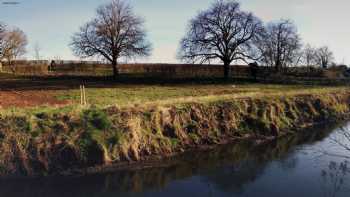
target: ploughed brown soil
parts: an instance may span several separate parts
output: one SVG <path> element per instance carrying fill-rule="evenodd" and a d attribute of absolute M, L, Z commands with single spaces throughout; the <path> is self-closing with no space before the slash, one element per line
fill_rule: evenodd
<path fill-rule="evenodd" d="M 56 99 L 53 94 L 44 90 L 37 90 L 33 91 L 0 91 L 0 108 L 17 107 L 31 107 L 48 105 L 53 106 L 59 106 L 69 104 L 69 101 L 65 100 L 66 101 L 58 100 Z"/>

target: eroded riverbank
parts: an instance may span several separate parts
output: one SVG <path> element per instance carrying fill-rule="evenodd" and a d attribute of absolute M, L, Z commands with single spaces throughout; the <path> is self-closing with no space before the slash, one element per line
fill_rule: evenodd
<path fill-rule="evenodd" d="M 125 169 L 112 172 L 79 177 L 52 177 L 42 178 L 0 179 L 0 193 L 6 196 L 18 197 L 23 196 L 32 197 L 36 196 L 65 197 L 104 196 L 108 197 L 117 196 L 209 196 L 258 196 L 304 196 L 347 197 L 350 186 L 350 173 L 347 158 L 350 153 L 338 144 L 334 144 L 334 139 L 344 138 L 344 134 L 349 134 L 349 124 L 329 124 L 319 126 L 304 132 L 288 135 L 265 144 L 257 145 L 252 140 L 244 140 L 236 143 L 220 146 L 212 150 L 188 152 L 175 157 L 166 159 L 167 166 L 144 169 Z M 350 145 L 350 141 L 341 141 L 342 144 Z M 337 156 L 329 156 L 333 153 L 337 153 Z"/>
<path fill-rule="evenodd" d="M 112 107 L 105 109 L 100 109 L 92 107 L 79 113 L 75 112 L 67 113 L 60 112 L 42 113 L 24 116 L 5 115 L 0 119 L 1 129 L 0 156 L 1 176 L 37 176 L 78 174 L 103 171 L 106 169 L 123 167 L 131 165 L 141 167 L 149 161 L 157 161 L 161 163 L 163 159 L 188 151 L 205 149 L 216 145 L 249 139 L 257 144 L 289 134 L 300 132 L 318 123 L 333 122 L 346 119 L 350 111 L 350 92 L 333 92 L 333 93 L 280 96 L 276 95 L 257 98 L 224 99 L 203 103 L 189 103 L 178 105 L 168 105 L 143 108 L 142 106 L 123 108 Z"/>

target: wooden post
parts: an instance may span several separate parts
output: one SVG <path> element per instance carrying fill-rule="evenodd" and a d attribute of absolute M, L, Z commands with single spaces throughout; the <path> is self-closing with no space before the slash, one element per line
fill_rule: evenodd
<path fill-rule="evenodd" d="M 80 104 L 83 105 L 83 92 L 82 85 L 80 85 Z"/>
<path fill-rule="evenodd" d="M 85 85 L 83 85 L 83 96 L 84 102 L 84 106 L 87 105 L 86 94 L 85 89 Z"/>
<path fill-rule="evenodd" d="M 80 103 L 82 106 L 86 106 L 88 103 L 87 104 L 86 94 L 85 85 L 80 85 Z"/>

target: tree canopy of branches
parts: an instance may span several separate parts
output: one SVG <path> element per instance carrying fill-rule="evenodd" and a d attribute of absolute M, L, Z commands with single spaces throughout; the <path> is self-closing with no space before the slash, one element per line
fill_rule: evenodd
<path fill-rule="evenodd" d="M 3 50 L 4 46 L 5 32 L 5 25 L 0 22 L 0 61 L 3 57 Z"/>
<path fill-rule="evenodd" d="M 332 51 L 326 46 L 325 46 L 317 49 L 316 54 L 316 58 L 317 64 L 321 66 L 323 68 L 327 68 L 331 63 L 334 59 L 334 56 Z"/>
<path fill-rule="evenodd" d="M 125 0 L 113 0 L 109 3 L 101 6 L 97 9 L 97 13 L 95 18 L 81 27 L 79 32 L 75 34 L 72 38 L 71 46 L 75 55 L 83 58 L 94 57 L 101 57 L 112 63 L 114 77 L 118 76 L 118 58 L 123 57 L 130 58 L 140 56 L 147 56 L 150 54 L 151 46 L 146 40 L 146 34 L 143 26 L 144 20 L 140 17 L 135 15 L 130 5 Z"/>
<path fill-rule="evenodd" d="M 261 61 L 269 66 L 274 66 L 278 72 L 282 67 L 291 65 L 295 63 L 300 60 L 300 50 L 302 46 L 301 44 L 301 40 L 298 33 L 297 34 L 297 29 L 293 23 L 288 20 L 281 20 L 281 21 L 269 23 L 266 28 L 266 31 L 264 35 L 264 39 L 261 39 L 259 43 L 257 43 L 263 55 Z"/>
<path fill-rule="evenodd" d="M 309 44 L 308 44 L 304 47 L 303 52 L 303 61 L 306 66 L 316 66 L 317 64 L 317 60 L 316 56 L 317 54 L 317 50 Z"/>
<path fill-rule="evenodd" d="M 13 60 L 17 58 L 26 53 L 26 47 L 28 43 L 27 38 L 27 37 L 23 31 L 17 28 L 16 28 L 12 30 L 6 30 L 2 33 L 4 34 L 2 44 L 2 54 L 1 59 L 6 59 L 11 66 L 12 60 Z"/>
<path fill-rule="evenodd" d="M 179 56 L 182 60 L 193 63 L 196 62 L 202 63 L 220 60 L 224 65 L 224 75 L 226 79 L 229 78 L 230 65 L 232 61 L 239 60 L 245 61 L 249 59 L 253 59 L 257 58 L 255 53 L 253 41 L 263 30 L 263 26 L 261 21 L 251 13 L 246 12 L 241 10 L 239 2 L 233 1 L 228 1 L 218 0 L 207 10 L 201 12 L 190 22 L 188 30 L 185 36 L 181 41 L 180 46 Z"/>

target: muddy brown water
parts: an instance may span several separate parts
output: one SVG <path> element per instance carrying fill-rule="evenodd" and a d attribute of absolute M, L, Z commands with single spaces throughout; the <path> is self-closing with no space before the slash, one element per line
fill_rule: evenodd
<path fill-rule="evenodd" d="M 287 136 L 268 144 L 255 146 L 249 141 L 219 147 L 213 150 L 198 153 L 188 153 L 173 159 L 172 165 L 165 167 L 161 167 L 139 170 L 124 170 L 111 173 L 78 177 L 58 177 L 29 179 L 0 179 L 0 195 L 8 197 L 91 197 L 140 196 L 165 196 L 169 197 L 188 196 L 194 197 L 199 196 L 244 196 L 255 197 L 272 196 L 297 197 L 308 196 L 343 197 L 350 196 L 350 140 L 350 123 L 338 125 L 321 126 L 299 134 Z"/>

